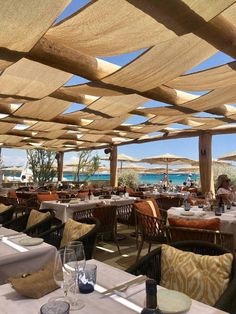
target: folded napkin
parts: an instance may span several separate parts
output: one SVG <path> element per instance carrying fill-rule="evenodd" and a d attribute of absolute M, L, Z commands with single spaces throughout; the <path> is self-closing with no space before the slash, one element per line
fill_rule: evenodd
<path fill-rule="evenodd" d="M 136 284 L 129 287 L 124 291 L 115 290 L 114 292 L 119 296 L 125 298 L 127 298 L 141 291 L 144 291 L 145 289 L 145 282 L 144 282 L 140 284 Z"/>
<path fill-rule="evenodd" d="M 33 273 L 24 275 L 20 275 L 20 277 L 10 278 L 9 277 L 9 282 L 11 283 L 13 288 L 20 294 L 24 296 L 37 299 L 59 288 L 57 284 L 55 282 L 53 276 L 53 271 L 54 263 L 55 262 L 51 261 L 47 264 L 46 264 L 44 268 L 40 270 Z"/>

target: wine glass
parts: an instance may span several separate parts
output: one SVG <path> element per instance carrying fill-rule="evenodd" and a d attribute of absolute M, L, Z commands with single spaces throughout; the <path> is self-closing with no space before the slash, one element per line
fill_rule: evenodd
<path fill-rule="evenodd" d="M 63 258 L 63 268 L 64 284 L 67 288 L 74 283 L 76 279 L 76 275 L 78 271 L 78 267 L 77 258 L 74 250 L 72 249 L 66 248 L 62 251 L 64 251 Z"/>
<path fill-rule="evenodd" d="M 73 281 L 76 272 L 78 268 L 75 253 L 73 250 L 68 250 L 62 249 L 58 251 L 57 252 L 55 258 L 53 273 L 54 280 L 58 286 L 62 287 L 64 294 L 64 298 L 65 296 L 66 298 L 68 285 L 70 285 L 71 281 Z"/>
<path fill-rule="evenodd" d="M 58 286 L 62 288 L 64 292 L 64 296 L 65 296 L 64 285 L 63 266 L 64 252 L 64 250 L 60 250 L 56 252 L 54 264 L 53 274 L 54 280 Z"/>
<path fill-rule="evenodd" d="M 70 305 L 70 310 L 76 310 L 80 309 L 85 305 L 77 298 L 78 290 L 77 276 L 78 268 L 77 259 L 74 250 L 70 249 L 60 249 L 56 254 L 53 273 L 54 279 L 57 284 L 63 289 L 64 296 L 59 296 L 51 298 L 49 302 L 59 301 L 60 300 L 68 302 Z"/>
<path fill-rule="evenodd" d="M 77 296 L 79 292 L 78 281 L 78 277 L 80 272 L 84 269 L 85 263 L 85 258 L 83 246 L 82 242 L 76 241 L 74 241 L 78 243 L 70 243 L 65 247 L 64 254 L 64 261 L 63 265 L 64 275 L 64 281 L 66 281 L 66 287 L 67 295 L 70 305 L 70 309 L 73 310 L 78 310 L 84 307 L 84 304 Z"/>
<path fill-rule="evenodd" d="M 76 257 L 78 268 L 78 272 L 80 272 L 84 270 L 86 262 L 85 254 L 84 249 L 83 243 L 80 241 L 72 241 L 68 243 L 65 249 L 68 250 L 74 250 Z"/>

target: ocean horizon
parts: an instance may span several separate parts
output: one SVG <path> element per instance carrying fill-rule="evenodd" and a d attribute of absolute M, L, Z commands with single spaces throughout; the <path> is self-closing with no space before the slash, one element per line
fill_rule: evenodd
<path fill-rule="evenodd" d="M 158 184 L 162 179 L 163 181 L 163 174 L 139 174 L 139 180 L 140 184 Z M 180 173 L 176 174 L 169 174 L 169 181 L 171 180 L 173 184 L 178 185 L 182 185 L 185 180 L 186 182 L 189 175 L 190 174 L 183 174 Z M 97 180 L 105 181 L 109 181 L 110 179 L 110 174 L 94 174 L 94 175 L 89 177 L 89 179 L 87 176 L 83 175 L 80 176 L 80 181 L 86 181 L 84 180 L 93 181 L 99 181 Z M 74 177 L 73 175 L 64 173 L 64 178 L 68 180 L 69 181 L 74 181 Z M 192 174 L 192 180 L 197 181 L 199 180 L 199 175 L 196 174 Z"/>
<path fill-rule="evenodd" d="M 162 179 L 163 181 L 163 174 L 138 174 L 140 184 L 159 184 Z M 109 181 L 110 179 L 110 174 L 103 174 L 99 173 L 101 174 L 95 174 L 89 177 L 85 175 L 80 175 L 80 181 Z M 187 181 L 189 174 L 184 173 L 172 174 L 169 174 L 169 181 L 171 180 L 174 185 L 181 185 L 184 183 L 183 182 Z M 4 175 L 9 178 L 9 181 L 15 181 L 13 180 L 19 181 L 20 179 L 20 174 L 17 174 L 9 173 L 9 175 Z M 63 178 L 68 181 L 74 181 L 74 175 L 71 173 L 64 172 L 64 174 Z M 200 178 L 198 174 L 192 174 L 191 179 L 197 182 Z"/>

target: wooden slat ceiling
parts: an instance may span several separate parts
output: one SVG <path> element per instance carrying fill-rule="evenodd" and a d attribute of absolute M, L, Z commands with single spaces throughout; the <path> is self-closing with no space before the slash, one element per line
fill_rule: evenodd
<path fill-rule="evenodd" d="M 159 0 L 100 0 L 92 1 L 77 12 L 58 23 L 54 22 L 70 2 L 69 0 L 50 0 L 45 4 L 45 0 L 1 0 L 0 24 L 0 144 L 4 147 L 11 147 L 27 149 L 39 147 L 51 150 L 64 151 L 99 148 L 111 145 L 118 145 L 173 138 L 196 136 L 204 132 L 215 134 L 236 132 L 236 61 L 192 73 L 191 69 L 207 60 L 220 51 L 235 59 L 236 25 L 236 0 L 216 0 L 212 1 L 200 0 Z M 140 55 L 123 67 L 103 60 L 102 57 L 115 56 L 141 50 Z M 70 86 L 68 82 L 75 75 L 88 79 L 88 83 Z M 135 124 L 125 122 L 137 116 L 143 121 Z M 172 124 L 178 124 L 179 129 L 172 128 Z M 205 117 L 199 117 L 200 113 L 206 113 Z M 80 104 L 82 109 L 78 110 L 76 104 Z"/>

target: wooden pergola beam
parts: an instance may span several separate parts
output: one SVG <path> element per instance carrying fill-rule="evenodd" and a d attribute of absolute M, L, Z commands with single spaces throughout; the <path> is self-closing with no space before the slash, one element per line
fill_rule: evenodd
<path fill-rule="evenodd" d="M 63 179 L 63 170 L 64 156 L 64 152 L 58 152 L 56 156 L 57 162 L 57 171 L 58 181 L 62 181 Z"/>
<path fill-rule="evenodd" d="M 212 135 L 208 133 L 204 133 L 199 136 L 199 168 L 200 172 L 201 188 L 203 195 L 210 192 L 214 194 L 214 184 L 213 180 L 212 161 Z"/>

